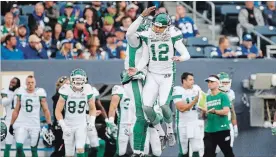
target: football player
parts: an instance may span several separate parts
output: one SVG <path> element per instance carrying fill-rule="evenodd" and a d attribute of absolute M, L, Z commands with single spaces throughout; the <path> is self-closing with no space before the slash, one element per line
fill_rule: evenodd
<path fill-rule="evenodd" d="M 194 84 L 194 75 L 188 72 L 184 72 L 181 77 L 182 82 L 182 86 L 178 86 L 174 87 L 173 94 L 173 100 L 176 106 L 177 111 L 176 112 L 176 122 L 177 134 L 179 142 L 179 149 L 180 149 L 178 157 L 189 157 L 188 151 L 189 149 L 189 142 L 193 152 L 192 157 L 200 157 L 199 151 L 204 147 L 203 141 L 204 133 L 204 121 L 199 119 L 200 112 L 199 111 L 197 105 L 201 88 L 197 85 Z"/>
<path fill-rule="evenodd" d="M 17 100 L 16 105 L 13 112 L 9 130 L 10 134 L 15 135 L 17 155 L 19 157 L 25 157 L 23 150 L 23 145 L 28 136 L 30 138 L 31 151 L 33 157 L 38 157 L 37 148 L 38 141 L 40 137 L 40 111 L 41 107 L 42 107 L 46 120 L 49 129 L 53 130 L 51 123 L 51 117 L 46 99 L 46 93 L 44 89 L 36 87 L 36 80 L 34 76 L 30 75 L 26 78 L 26 87 L 28 88 L 21 87 L 17 90 L 16 94 L 17 96 Z"/>
<path fill-rule="evenodd" d="M 143 41 L 142 57 L 138 64 L 129 68 L 128 72 L 130 76 L 132 76 L 138 73 L 142 70 L 148 65 L 148 71 L 144 87 L 143 88 L 142 99 L 144 104 L 143 108 L 146 115 L 150 121 L 157 130 L 160 136 L 161 142 L 165 138 L 165 134 L 153 109 L 153 105 L 159 95 L 159 100 L 161 108 L 163 113 L 167 128 L 167 134 L 169 146 L 173 146 L 175 143 L 175 137 L 174 137 L 172 112 L 169 106 L 171 99 L 172 90 L 174 85 L 175 73 L 175 65 L 174 61 L 184 61 L 189 60 L 190 56 L 186 48 L 182 42 L 183 38 L 181 31 L 177 28 L 171 25 L 171 21 L 169 15 L 165 13 L 160 13 L 155 15 L 152 22 L 152 27 L 142 32 L 140 36 Z M 175 56 L 175 49 L 180 53 L 180 56 Z"/>
<path fill-rule="evenodd" d="M 16 103 L 15 91 L 20 87 L 20 81 L 17 77 L 13 77 L 10 82 L 9 87 L 8 89 L 3 89 L 1 92 L 2 101 L 2 105 L 5 107 L 6 115 L 4 119 L 5 119 L 5 123 L 7 127 L 8 125 L 9 127 L 11 119 L 13 110 L 14 110 Z M 10 155 L 10 150 L 13 143 L 14 138 L 11 134 L 7 133 L 5 141 L 4 157 L 9 157 Z M 7 131 L 9 131 L 8 129 Z"/>
<path fill-rule="evenodd" d="M 142 107 L 142 101 L 141 97 L 142 87 L 142 81 L 144 81 L 147 70 L 143 68 L 143 71 L 132 77 L 131 78 L 126 75 L 124 77 L 122 84 L 126 84 L 124 88 L 130 88 L 126 90 L 126 91 L 129 96 L 130 100 L 135 104 L 136 110 L 136 115 L 137 119 L 135 123 L 134 130 L 134 152 L 133 156 L 139 156 L 143 154 L 147 128 L 148 125 L 145 119 L 144 114 Z M 130 66 L 131 67 L 135 67 L 137 63 L 138 63 L 142 56 L 142 41 L 140 37 L 140 32 L 147 27 L 147 23 L 141 24 L 141 22 L 146 20 L 146 18 L 151 12 L 155 10 L 155 7 L 151 7 L 149 8 L 144 10 L 140 16 L 131 24 L 126 33 L 126 38 L 128 42 L 128 44 L 126 52 L 126 56 L 125 60 L 124 65 L 125 70 L 128 70 Z"/>
<path fill-rule="evenodd" d="M 116 156 L 122 156 L 126 154 L 127 146 L 129 142 L 133 149 L 133 132 L 134 124 L 136 120 L 135 111 L 135 106 L 134 104 L 129 97 L 127 93 L 131 92 L 130 91 L 126 91 L 130 89 L 131 88 L 125 88 L 125 86 L 130 85 L 132 84 L 127 84 L 125 85 L 115 85 L 112 89 L 112 94 L 108 117 L 109 115 L 109 122 L 111 123 L 109 134 L 113 134 L 113 137 L 116 138 L 116 131 L 117 133 L 116 152 Z M 117 122 L 118 128 L 114 122 L 116 110 L 117 112 L 118 120 Z M 118 130 L 116 129 L 119 128 Z"/>
<path fill-rule="evenodd" d="M 70 85 L 64 84 L 59 90 L 60 96 L 56 108 L 55 112 L 56 118 L 63 131 L 63 136 L 65 147 L 65 155 L 68 157 L 73 157 L 75 154 L 75 147 L 78 157 L 83 157 L 85 156 L 84 152 L 84 148 L 87 135 L 87 131 L 92 131 L 96 132 L 95 125 L 96 111 L 94 94 L 91 85 L 85 84 L 87 76 L 85 71 L 81 69 L 76 69 L 71 72 L 70 79 Z M 89 113 L 90 117 L 86 120 L 86 107 L 89 106 Z M 65 109 L 64 118 L 62 115 L 62 111 L 64 107 Z"/>

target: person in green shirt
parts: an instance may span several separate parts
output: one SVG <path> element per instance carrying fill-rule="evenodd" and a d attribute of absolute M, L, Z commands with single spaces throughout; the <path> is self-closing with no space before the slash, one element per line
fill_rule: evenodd
<path fill-rule="evenodd" d="M 205 126 L 204 144 L 205 148 L 203 157 L 214 157 L 216 156 L 215 152 L 217 145 L 220 147 L 225 157 L 234 157 L 233 151 L 231 146 L 230 145 L 231 138 L 230 133 L 230 129 L 229 125 L 228 114 L 230 111 L 230 102 L 228 96 L 224 93 L 219 90 L 220 81 L 217 75 L 211 75 L 204 81 L 208 82 L 208 88 L 210 89 L 211 93 L 206 98 L 207 109 L 206 114 L 207 118 Z"/>
<path fill-rule="evenodd" d="M 64 32 L 68 30 L 73 30 L 73 28 L 75 24 L 76 20 L 77 20 L 80 13 L 80 11 L 77 11 L 75 15 L 73 15 L 73 10 L 74 4 L 70 2 L 67 2 L 65 7 L 65 11 L 64 15 L 60 16 L 58 19 L 58 24 L 59 22 L 62 26 L 62 29 Z"/>

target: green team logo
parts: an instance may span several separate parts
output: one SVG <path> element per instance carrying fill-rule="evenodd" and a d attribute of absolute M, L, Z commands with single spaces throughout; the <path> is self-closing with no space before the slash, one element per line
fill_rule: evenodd
<path fill-rule="evenodd" d="M 4 141 L 7 135 L 7 127 L 5 123 L 1 121 L 1 131 L 0 129 L 1 133 L 1 142 Z"/>

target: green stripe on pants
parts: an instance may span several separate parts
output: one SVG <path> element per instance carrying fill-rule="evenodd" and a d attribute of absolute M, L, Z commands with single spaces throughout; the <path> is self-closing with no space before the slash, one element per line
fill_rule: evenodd
<path fill-rule="evenodd" d="M 145 119 L 143 110 L 142 105 L 142 100 L 140 91 L 139 87 L 138 80 L 135 80 L 131 81 L 133 93 L 134 95 L 136 110 L 136 120 L 134 128 L 134 142 L 133 140 L 134 146 L 134 150 L 137 150 L 144 151 L 144 147 L 146 136 L 147 127 L 147 123 Z"/>

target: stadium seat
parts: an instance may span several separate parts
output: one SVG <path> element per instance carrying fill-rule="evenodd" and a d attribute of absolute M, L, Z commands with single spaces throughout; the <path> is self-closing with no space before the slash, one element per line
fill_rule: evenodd
<path fill-rule="evenodd" d="M 188 51 L 191 56 L 191 58 L 204 58 L 205 56 L 204 55 L 203 48 L 199 47 L 187 47 Z"/>
<path fill-rule="evenodd" d="M 34 10 L 34 6 L 28 5 L 24 5 L 26 6 L 22 6 L 22 13 L 23 15 L 27 15 L 32 14 Z"/>
<path fill-rule="evenodd" d="M 206 58 L 212 58 L 211 55 L 212 50 L 216 47 L 213 46 L 208 46 L 204 48 L 204 54 Z"/>
<path fill-rule="evenodd" d="M 255 28 L 254 29 L 261 34 L 267 36 L 276 36 L 276 27 L 270 26 L 255 26 Z"/>
<path fill-rule="evenodd" d="M 1 16 L 1 25 L 5 24 L 4 23 L 4 16 Z"/>
<path fill-rule="evenodd" d="M 190 37 L 192 38 L 188 38 L 187 41 L 187 45 L 190 46 L 197 46 L 204 47 L 209 45 L 207 37 Z"/>
<path fill-rule="evenodd" d="M 236 27 L 238 23 L 238 15 L 242 7 L 238 5 L 223 5 L 221 8 L 221 12 L 222 30 L 222 34 L 227 35 L 236 35 Z"/>
<path fill-rule="evenodd" d="M 19 17 L 20 19 L 20 24 L 28 25 L 28 17 L 29 16 L 23 15 Z"/>
<path fill-rule="evenodd" d="M 272 36 L 274 37 L 271 37 L 271 39 L 275 44 L 276 42 L 276 36 Z"/>

